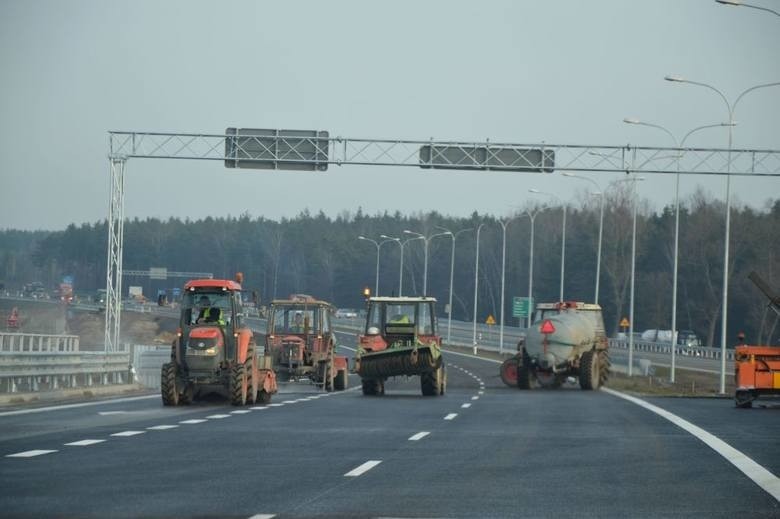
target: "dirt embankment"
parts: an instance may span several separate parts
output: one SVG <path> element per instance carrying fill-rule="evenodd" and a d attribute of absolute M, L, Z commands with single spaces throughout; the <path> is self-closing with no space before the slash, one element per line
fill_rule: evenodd
<path fill-rule="evenodd" d="M 80 349 L 84 351 L 102 351 L 104 347 L 105 329 L 105 314 L 101 312 L 77 310 L 70 307 L 54 303 L 29 303 L 14 301 L 0 301 L 0 314 L 3 328 L 6 324 L 6 319 L 13 307 L 18 307 L 20 327 L 10 331 L 34 334 L 66 334 L 80 336 Z M 143 313 L 124 311 L 121 316 L 121 333 L 120 342 L 138 344 L 170 344 L 174 338 L 177 324 L 174 319 Z"/>

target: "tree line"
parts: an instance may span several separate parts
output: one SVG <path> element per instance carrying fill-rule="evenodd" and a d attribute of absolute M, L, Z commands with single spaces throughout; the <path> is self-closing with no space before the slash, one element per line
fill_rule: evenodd
<path fill-rule="evenodd" d="M 479 245 L 479 285 L 477 319 L 484 323 L 489 314 L 499 320 L 501 299 L 502 221 L 506 224 L 505 325 L 518 326 L 518 320 L 512 317 L 512 297 L 528 295 L 531 222 L 530 214 L 534 214 L 533 293 L 536 302 L 556 301 L 559 295 L 562 235 L 562 206 L 528 204 L 509 214 L 499 216 L 474 213 L 467 217 L 446 216 L 434 211 L 409 215 L 398 213 L 366 214 L 361 208 L 334 217 L 302 211 L 298 216 L 278 221 L 246 214 L 236 217 L 208 217 L 204 219 L 133 219 L 125 222 L 123 267 L 127 270 L 147 270 L 151 267 L 166 267 L 169 271 L 212 272 L 215 277 L 232 278 L 236 272 L 244 272 L 244 287 L 257 290 L 263 303 L 294 293 L 307 293 L 342 307 L 361 308 L 363 287 L 374 289 L 377 247 L 359 236 L 383 242 L 382 235 L 408 240 L 407 230 L 428 236 L 449 231 L 456 234 L 453 281 L 453 319 L 469 321 L 473 318 L 476 230 L 482 224 Z M 40 281 L 53 288 L 65 276 L 73 276 L 76 293 L 85 294 L 106 286 L 107 224 L 103 222 L 69 226 L 63 231 L 0 230 L 0 280 L 7 289 L 17 289 L 27 282 Z M 677 329 L 693 329 L 708 346 L 719 346 L 722 291 L 725 204 L 699 190 L 681 203 Z M 780 274 L 780 200 L 771 200 L 761 210 L 736 204 L 732 207 L 729 273 L 729 336 L 744 330 L 750 342 L 769 341 L 778 324 L 767 310 L 767 301 L 746 277 L 753 269 L 776 288 Z M 635 330 L 670 328 L 675 210 L 668 206 L 659 212 L 650 210 L 647 200 L 639 200 L 636 225 Z M 604 191 L 604 214 L 599 303 L 603 306 L 608 333 L 615 333 L 622 318 L 629 315 L 633 198 L 630 184 L 617 182 Z M 600 208 L 600 198 L 583 195 L 567 208 L 564 300 L 594 301 Z M 452 238 L 445 234 L 429 240 L 427 281 L 428 295 L 437 297 L 442 317 L 449 294 Z M 413 240 L 403 246 L 403 295 L 420 295 L 423 286 L 424 240 Z M 401 246 L 396 241 L 382 244 L 379 259 L 379 295 L 398 295 Z M 148 295 L 183 284 L 185 280 L 156 281 L 125 276 L 122 286 L 140 285 Z"/>

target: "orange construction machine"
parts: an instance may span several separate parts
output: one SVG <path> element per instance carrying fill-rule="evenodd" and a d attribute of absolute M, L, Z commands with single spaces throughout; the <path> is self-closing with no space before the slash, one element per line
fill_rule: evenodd
<path fill-rule="evenodd" d="M 751 408 L 754 400 L 763 395 L 769 395 L 780 396 L 780 347 L 746 345 L 740 344 L 735 347 L 735 402 L 737 407 L 744 408 Z M 768 308 L 774 311 L 780 319 L 780 295 L 775 291 L 754 271 L 748 277 L 762 292 L 769 300 Z M 763 322 L 759 337 L 763 335 Z"/>

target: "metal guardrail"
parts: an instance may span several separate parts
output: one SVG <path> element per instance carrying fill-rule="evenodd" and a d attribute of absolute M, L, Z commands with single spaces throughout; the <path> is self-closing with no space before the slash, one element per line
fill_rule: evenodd
<path fill-rule="evenodd" d="M 721 348 L 697 347 L 687 347 L 678 345 L 676 348 L 676 354 L 680 356 L 686 356 L 707 359 L 719 360 L 721 357 Z M 633 346 L 635 351 L 642 351 L 652 353 L 665 353 L 671 355 L 672 347 L 671 343 L 655 342 L 635 340 Z M 627 339 L 609 339 L 609 344 L 610 348 L 616 348 L 628 350 L 629 344 Z M 726 360 L 734 360 L 734 350 L 726 349 Z"/>
<path fill-rule="evenodd" d="M 0 352 L 20 353 L 25 352 L 79 352 L 79 337 L 74 335 L 50 335 L 40 334 L 10 333 L 0 332 Z"/>

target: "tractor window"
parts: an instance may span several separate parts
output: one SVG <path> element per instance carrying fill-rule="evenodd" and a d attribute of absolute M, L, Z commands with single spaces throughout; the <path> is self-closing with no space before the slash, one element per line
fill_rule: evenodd
<path fill-rule="evenodd" d="M 206 315 L 208 308 L 217 308 L 222 310 L 222 319 L 227 325 L 231 322 L 233 317 L 230 293 L 219 291 L 218 292 L 188 291 L 182 301 L 183 314 L 185 319 L 185 324 L 192 325 L 198 323 L 198 319 L 203 320 Z"/>
<path fill-rule="evenodd" d="M 368 330 L 372 328 L 377 330 L 381 330 L 383 326 L 382 305 L 377 303 L 375 303 L 370 305 L 368 312 L 368 315 L 366 329 L 366 333 L 368 333 Z"/>
<path fill-rule="evenodd" d="M 424 303 L 419 305 L 419 311 L 417 323 L 417 333 L 420 335 L 433 335 L 433 316 L 431 311 L 430 304 Z"/>
<path fill-rule="evenodd" d="M 393 304 L 391 305 L 387 305 L 386 310 L 386 324 L 415 324 L 415 304 Z"/>
<path fill-rule="evenodd" d="M 326 307 L 321 308 L 319 313 L 323 319 L 322 328 L 323 333 L 326 334 L 330 333 L 331 330 L 330 325 L 331 311 Z"/>
<path fill-rule="evenodd" d="M 275 307 L 272 318 L 273 322 L 272 334 L 281 334 L 290 333 L 294 334 L 317 333 L 319 322 L 317 318 L 317 312 L 315 308 L 295 307 Z"/>

